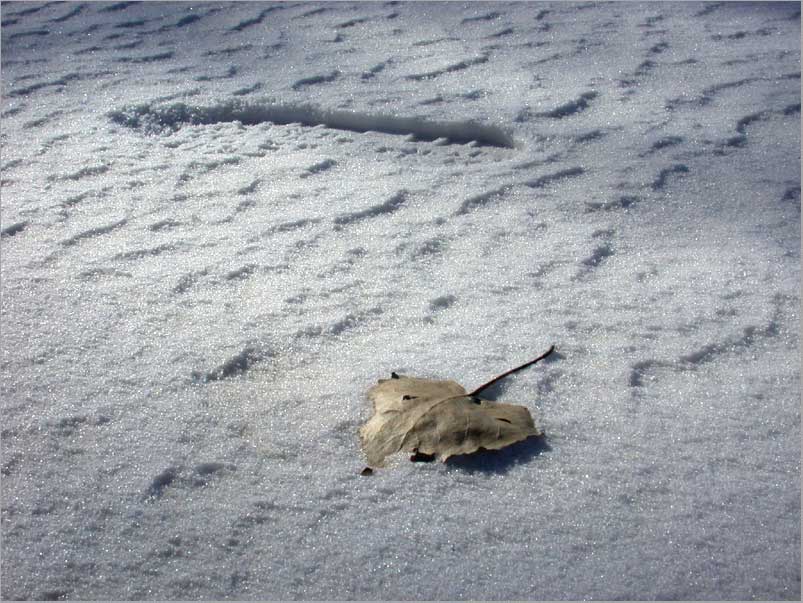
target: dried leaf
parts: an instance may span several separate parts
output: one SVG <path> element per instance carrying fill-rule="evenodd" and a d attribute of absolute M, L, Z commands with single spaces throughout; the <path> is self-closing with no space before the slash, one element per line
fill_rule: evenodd
<path fill-rule="evenodd" d="M 554 348 L 533 361 L 505 373 L 469 393 L 455 381 L 442 381 L 403 376 L 393 373 L 390 379 L 381 380 L 367 393 L 374 406 L 374 414 L 360 430 L 362 445 L 370 466 L 383 466 L 386 457 L 400 451 L 413 452 L 413 459 L 422 459 L 429 455 L 436 455 L 443 461 L 454 455 L 467 454 L 483 449 L 494 450 L 543 433 L 535 425 L 528 409 L 522 406 L 496 402 L 480 398 L 476 394 L 503 377 L 534 363 L 550 354 Z"/>

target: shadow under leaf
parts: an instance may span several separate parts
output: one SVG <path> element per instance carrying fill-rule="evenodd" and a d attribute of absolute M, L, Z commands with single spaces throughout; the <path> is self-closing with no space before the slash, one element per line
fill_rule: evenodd
<path fill-rule="evenodd" d="M 446 465 L 472 473 L 476 472 L 502 474 L 506 473 L 513 467 L 527 463 L 544 452 L 549 452 L 551 448 L 543 435 L 529 438 L 498 450 L 488 450 L 482 449 L 471 454 L 454 456 L 447 459 Z"/>

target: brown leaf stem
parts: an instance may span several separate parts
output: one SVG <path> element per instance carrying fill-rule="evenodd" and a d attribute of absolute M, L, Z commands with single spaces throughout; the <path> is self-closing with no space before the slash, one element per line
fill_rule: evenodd
<path fill-rule="evenodd" d="M 468 394 L 469 397 L 478 395 L 483 390 L 487 388 L 508 376 L 532 365 L 547 357 L 554 352 L 556 346 L 552 345 L 545 353 L 534 359 L 495 377 L 489 381 L 483 384 Z"/>

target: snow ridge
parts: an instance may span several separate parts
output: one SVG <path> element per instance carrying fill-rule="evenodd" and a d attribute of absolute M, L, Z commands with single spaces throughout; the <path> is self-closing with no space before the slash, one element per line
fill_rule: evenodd
<path fill-rule="evenodd" d="M 412 137 L 417 140 L 430 142 L 440 140 L 453 144 L 475 143 L 479 146 L 487 146 L 512 149 L 516 146 L 515 141 L 509 133 L 498 126 L 488 125 L 466 120 L 448 121 L 435 121 L 414 117 L 402 117 L 353 111 L 329 110 L 310 104 L 288 104 L 248 101 L 231 101 L 207 106 L 197 106 L 180 103 L 157 105 L 147 103 L 124 107 L 108 114 L 112 122 L 148 134 L 170 135 L 186 125 L 207 125 L 229 122 L 239 122 L 245 125 L 255 125 L 263 123 L 282 125 L 297 123 L 310 127 L 323 126 L 329 128 L 361 133 L 372 131 L 388 134 Z"/>

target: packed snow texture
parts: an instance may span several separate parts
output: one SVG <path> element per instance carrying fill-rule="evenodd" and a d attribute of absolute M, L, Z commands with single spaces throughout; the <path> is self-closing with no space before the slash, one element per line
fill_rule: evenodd
<path fill-rule="evenodd" d="M 2 3 L 2 598 L 93 599 L 800 599 L 800 3 Z M 371 414 L 365 391 L 391 372 L 456 380 L 470 388 L 545 351 L 553 343 L 557 354 L 493 388 L 494 399 L 527 405 L 546 434 L 500 451 L 429 464 L 399 458 L 367 477 L 356 430 Z"/>

